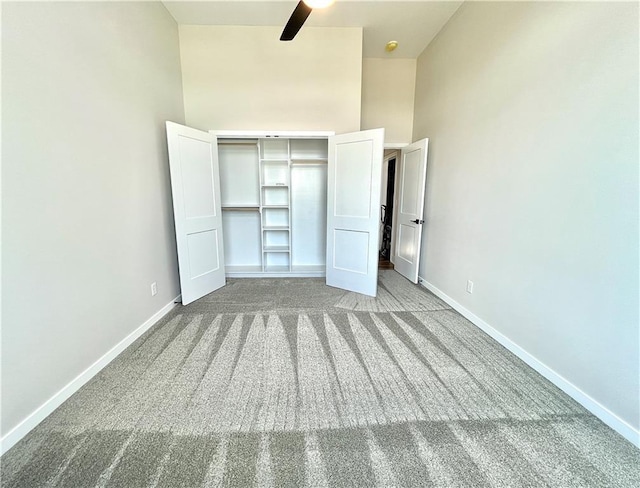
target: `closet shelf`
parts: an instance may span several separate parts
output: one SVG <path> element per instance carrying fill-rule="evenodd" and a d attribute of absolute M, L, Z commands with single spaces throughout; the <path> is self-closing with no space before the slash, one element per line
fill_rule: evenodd
<path fill-rule="evenodd" d="M 283 204 L 281 205 L 263 205 L 262 208 L 267 209 L 287 209 L 290 207 L 287 205 Z"/>
<path fill-rule="evenodd" d="M 224 140 L 218 139 L 218 146 L 237 146 L 241 145 L 258 146 L 258 141 L 256 140 L 243 140 L 239 139 L 233 140 Z"/>
<path fill-rule="evenodd" d="M 272 245 L 274 246 L 265 246 L 263 249 L 264 252 L 289 252 L 290 250 L 289 246 L 278 246 Z"/>
<path fill-rule="evenodd" d="M 272 225 L 270 226 L 263 226 L 263 231 L 287 231 L 289 230 L 289 226 L 278 226 Z"/>
<path fill-rule="evenodd" d="M 221 207 L 223 211 L 258 211 L 260 207 L 258 206 L 260 205 L 222 205 L 222 207 Z"/>
<path fill-rule="evenodd" d="M 281 184 L 264 184 L 263 183 L 262 188 L 289 188 L 289 186 L 285 184 L 279 185 Z"/>
<path fill-rule="evenodd" d="M 292 164 L 302 164 L 321 163 L 327 163 L 327 158 L 291 158 Z"/>

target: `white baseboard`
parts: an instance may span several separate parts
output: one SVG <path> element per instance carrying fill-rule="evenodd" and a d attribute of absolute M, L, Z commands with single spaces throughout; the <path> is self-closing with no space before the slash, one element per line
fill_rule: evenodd
<path fill-rule="evenodd" d="M 20 423 L 0 439 L 0 455 L 2 455 L 12 447 L 72 395 L 98 373 L 130 345 L 176 306 L 181 298 L 180 294 L 122 340 L 115 346 L 38 408 Z"/>
<path fill-rule="evenodd" d="M 498 331 L 487 323 L 423 278 L 419 277 L 419 283 L 458 312 L 547 379 L 575 400 L 593 414 L 636 446 L 640 448 L 640 432 L 559 374 L 541 362 L 525 350 Z"/>

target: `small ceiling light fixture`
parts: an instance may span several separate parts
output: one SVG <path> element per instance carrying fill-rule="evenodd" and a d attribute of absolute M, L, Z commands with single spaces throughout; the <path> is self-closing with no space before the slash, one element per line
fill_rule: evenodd
<path fill-rule="evenodd" d="M 334 3 L 335 0 L 303 0 L 304 3 L 309 7 L 313 9 L 318 9 L 325 8 L 329 6 Z"/>
<path fill-rule="evenodd" d="M 390 41 L 386 44 L 385 49 L 387 52 L 391 52 L 395 50 L 398 46 L 398 42 L 394 40 Z"/>

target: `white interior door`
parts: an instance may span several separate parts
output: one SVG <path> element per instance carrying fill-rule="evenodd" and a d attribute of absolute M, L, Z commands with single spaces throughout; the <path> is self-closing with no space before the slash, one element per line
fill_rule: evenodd
<path fill-rule="evenodd" d="M 182 304 L 187 304 L 225 285 L 224 255 L 220 195 L 220 184 L 216 137 L 208 133 L 187 127 L 171 122 L 167 122 L 167 135 L 179 270 L 182 298 Z"/>
<path fill-rule="evenodd" d="M 394 264 L 395 270 L 413 282 L 417 284 L 424 211 L 424 204 L 427 162 L 428 139 L 423 139 L 403 148 L 399 163 L 396 170 L 399 179 L 397 205 L 397 217 L 393 225 L 395 229 L 396 237 L 395 247 L 396 253 Z"/>
<path fill-rule="evenodd" d="M 376 297 L 377 290 L 380 192 L 384 139 L 384 128 L 364 131 L 329 137 L 327 196 L 327 250 L 326 281 L 328 285 Z"/>

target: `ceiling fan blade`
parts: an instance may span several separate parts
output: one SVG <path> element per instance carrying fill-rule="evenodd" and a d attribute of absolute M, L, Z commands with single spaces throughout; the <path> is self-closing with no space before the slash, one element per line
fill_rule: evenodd
<path fill-rule="evenodd" d="M 294 38 L 312 11 L 312 8 L 309 7 L 301 0 L 295 8 L 292 14 L 284 28 L 280 38 L 281 41 L 289 41 Z"/>

